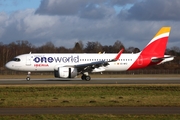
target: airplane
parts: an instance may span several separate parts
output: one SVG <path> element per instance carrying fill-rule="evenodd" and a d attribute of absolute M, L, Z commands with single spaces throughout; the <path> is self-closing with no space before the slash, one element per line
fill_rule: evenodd
<path fill-rule="evenodd" d="M 143 50 L 138 53 L 123 53 L 123 49 L 122 49 L 116 54 L 109 53 L 99 54 L 92 53 L 90 54 L 85 54 L 87 53 L 81 54 L 71 53 L 67 54 L 63 53 L 64 54 L 54 53 L 34 53 L 24 54 L 17 56 L 10 61 L 6 63 L 5 67 L 12 70 L 21 71 L 27 71 L 28 73 L 26 79 L 28 81 L 30 80 L 30 76 L 31 72 L 36 71 L 53 71 L 54 73 L 54 77 L 59 78 L 74 78 L 79 75 L 82 74 L 81 79 L 87 81 L 91 80 L 89 73 L 99 72 L 110 71 L 123 71 L 139 69 L 147 67 L 153 65 L 157 65 L 170 61 L 174 60 L 174 56 L 168 55 L 164 55 L 170 32 L 171 28 L 172 27 L 162 27 L 145 47 Z"/>

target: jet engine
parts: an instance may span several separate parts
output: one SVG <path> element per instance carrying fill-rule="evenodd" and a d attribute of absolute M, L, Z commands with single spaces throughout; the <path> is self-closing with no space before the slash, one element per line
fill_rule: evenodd
<path fill-rule="evenodd" d="M 78 72 L 77 73 L 77 68 L 69 67 L 59 67 L 57 68 L 59 69 L 54 71 L 54 76 L 57 78 L 73 78 L 77 76 Z"/>

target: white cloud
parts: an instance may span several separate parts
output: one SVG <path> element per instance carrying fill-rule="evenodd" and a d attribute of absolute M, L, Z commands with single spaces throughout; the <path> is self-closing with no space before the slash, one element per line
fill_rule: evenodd
<path fill-rule="evenodd" d="M 119 40 L 127 47 L 133 46 L 142 49 L 162 26 L 172 26 L 172 33 L 171 31 L 168 47 L 176 46 L 179 42 L 179 21 L 173 20 L 173 18 L 164 20 L 158 19 L 149 20 L 129 19 L 125 19 L 121 16 L 117 15 L 114 9 L 114 5 L 119 5 L 121 6 L 129 4 L 133 4 L 133 0 L 128 0 L 127 3 L 123 1 L 111 0 L 113 1 L 107 0 L 104 3 L 104 0 L 86 0 L 88 1 L 81 0 L 77 0 L 77 2 L 67 2 L 63 0 L 42 0 L 40 7 L 37 10 L 33 9 L 20 10 L 12 13 L 13 14 L 0 13 L 0 42 L 7 43 L 18 40 L 27 40 L 31 43 L 35 45 L 42 45 L 47 42 L 50 41 L 54 43 L 56 47 L 57 46 L 73 47 L 75 42 L 81 40 L 85 43 L 88 41 L 97 41 L 104 45 L 113 45 L 116 40 Z M 135 6 L 138 4 L 139 0 L 135 0 Z M 131 16 L 136 14 L 131 11 Z M 129 13 L 128 9 L 123 11 Z M 154 1 L 150 4 L 154 4 L 157 2 Z M 52 9 L 55 8 L 58 6 L 62 8 Z M 74 4 L 71 8 L 67 7 Z M 145 5 L 147 1 L 143 1 Z M 61 9 L 66 11 L 58 11 Z M 69 12 L 65 10 L 70 9 Z M 171 7 L 170 9 L 176 9 Z M 131 9 L 136 9 L 132 7 Z M 161 6 L 165 7 L 166 5 Z M 47 7 L 45 10 L 45 6 Z M 146 17 L 146 15 L 143 16 Z"/>

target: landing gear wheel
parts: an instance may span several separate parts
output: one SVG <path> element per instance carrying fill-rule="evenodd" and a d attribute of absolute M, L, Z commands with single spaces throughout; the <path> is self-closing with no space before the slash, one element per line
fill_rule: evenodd
<path fill-rule="evenodd" d="M 91 77 L 90 76 L 86 76 L 85 79 L 86 81 L 90 81 L 91 79 Z"/>
<path fill-rule="evenodd" d="M 87 75 L 82 75 L 81 78 L 83 80 L 85 80 L 86 76 Z"/>
<path fill-rule="evenodd" d="M 81 78 L 83 80 L 85 80 L 84 75 L 82 75 Z"/>
<path fill-rule="evenodd" d="M 29 81 L 30 81 L 30 77 L 26 77 L 26 80 Z"/>
<path fill-rule="evenodd" d="M 91 77 L 86 75 L 82 75 L 81 78 L 83 80 L 90 81 L 91 79 Z"/>

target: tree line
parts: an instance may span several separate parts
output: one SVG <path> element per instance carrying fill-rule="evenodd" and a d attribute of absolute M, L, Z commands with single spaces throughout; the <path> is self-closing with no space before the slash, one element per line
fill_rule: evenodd
<path fill-rule="evenodd" d="M 126 49 L 122 42 L 118 40 L 112 45 L 103 45 L 97 41 L 95 42 L 88 42 L 84 45 L 82 41 L 79 41 L 75 43 L 73 48 L 67 48 L 63 46 L 58 46 L 60 47 L 55 46 L 52 42 L 47 42 L 44 44 L 40 46 L 35 46 L 28 41 L 26 40 L 19 40 L 19 41 L 8 43 L 10 44 L 2 44 L 4 43 L 0 42 L 0 66 L 1 70 L 4 70 L 5 68 L 4 66 L 5 64 L 16 56 L 22 54 L 31 53 L 29 52 L 36 53 L 97 53 L 101 52 L 110 53 L 115 53 L 119 52 L 119 50 L 123 48 L 124 49 L 124 53 L 137 53 L 141 50 L 139 48 L 131 46 L 127 48 Z M 172 55 L 176 58 L 172 61 L 159 66 L 154 66 L 149 69 L 170 69 L 175 70 L 180 69 L 180 48 L 176 46 L 174 46 L 174 47 L 166 49 L 166 54 Z"/>

